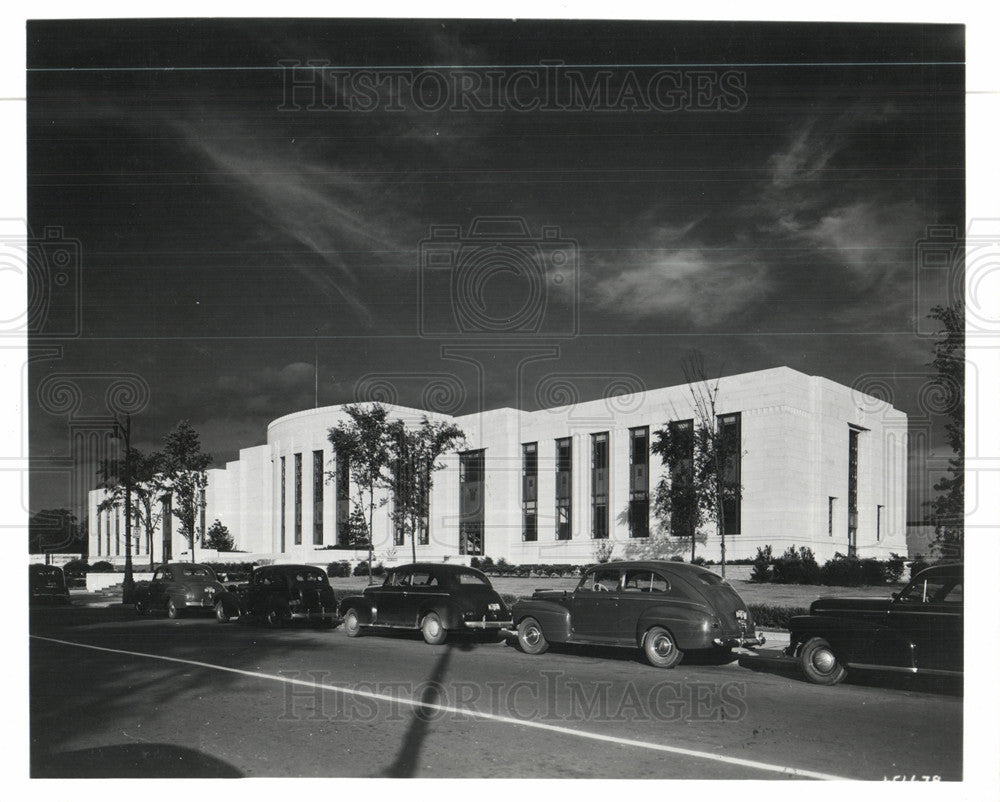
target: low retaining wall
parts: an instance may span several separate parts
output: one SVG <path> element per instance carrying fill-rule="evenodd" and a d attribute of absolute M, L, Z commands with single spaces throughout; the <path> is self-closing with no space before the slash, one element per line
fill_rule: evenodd
<path fill-rule="evenodd" d="M 89 591 L 99 591 L 122 583 L 124 579 L 123 573 L 119 572 L 99 573 L 93 572 L 86 575 L 86 589 Z M 133 578 L 135 582 L 152 580 L 152 573 L 146 572 L 133 572 Z"/>

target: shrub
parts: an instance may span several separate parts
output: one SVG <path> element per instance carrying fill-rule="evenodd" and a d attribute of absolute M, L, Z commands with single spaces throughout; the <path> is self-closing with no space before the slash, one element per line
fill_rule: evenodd
<path fill-rule="evenodd" d="M 378 562 L 374 567 L 372 571 L 372 575 L 375 576 L 380 577 L 385 575 L 385 568 L 382 562 Z"/>
<path fill-rule="evenodd" d="M 89 571 L 103 573 L 113 572 L 116 570 L 112 563 L 105 561 L 99 561 L 92 564 Z"/>
<path fill-rule="evenodd" d="M 62 566 L 65 575 L 68 577 L 72 575 L 79 575 L 86 574 L 90 569 L 90 567 L 85 560 L 77 559 L 68 562 Z"/>
<path fill-rule="evenodd" d="M 910 563 L 909 578 L 911 580 L 921 571 L 929 567 L 930 564 L 921 556 L 917 555 L 914 560 Z"/>
<path fill-rule="evenodd" d="M 474 556 L 470 560 L 470 567 L 481 571 L 481 562 L 479 558 Z"/>
<path fill-rule="evenodd" d="M 890 583 L 895 583 L 899 582 L 903 574 L 905 567 L 905 562 L 903 557 L 895 553 L 891 553 L 889 559 L 885 562 L 886 581 Z"/>
<path fill-rule="evenodd" d="M 753 569 L 749 578 L 751 582 L 763 583 L 772 581 L 773 575 L 771 566 L 774 559 L 771 545 L 757 548 L 757 554 L 753 561 Z"/>
<path fill-rule="evenodd" d="M 701 566 L 706 566 L 707 562 L 704 558 L 697 556 L 691 560 L 691 564 Z"/>
<path fill-rule="evenodd" d="M 362 560 L 354 567 L 353 574 L 355 576 L 370 576 L 369 564 L 367 560 Z"/>
<path fill-rule="evenodd" d="M 326 570 L 328 577 L 349 577 L 351 574 L 351 567 L 349 561 L 337 561 L 329 563 Z"/>
<path fill-rule="evenodd" d="M 820 576 L 820 570 L 811 549 L 803 547 L 796 551 L 794 545 L 788 548 L 775 562 L 773 568 L 773 582 L 781 584 L 817 584 Z"/>

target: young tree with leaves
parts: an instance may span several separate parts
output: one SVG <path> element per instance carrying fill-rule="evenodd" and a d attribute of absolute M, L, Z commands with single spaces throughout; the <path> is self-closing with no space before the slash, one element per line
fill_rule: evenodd
<path fill-rule="evenodd" d="M 376 505 L 376 491 L 384 482 L 383 473 L 389 459 L 389 433 L 386 408 L 376 402 L 369 404 L 344 405 L 341 410 L 349 417 L 346 421 L 328 430 L 328 438 L 333 447 L 338 465 L 347 466 L 358 495 L 359 507 L 367 509 L 368 515 L 367 527 L 368 565 L 372 566 L 374 557 L 372 538 L 374 511 Z M 335 473 L 328 478 L 337 479 Z"/>
<path fill-rule="evenodd" d="M 213 549 L 222 552 L 231 552 L 234 546 L 234 539 L 226 526 L 217 518 L 216 518 L 206 532 L 205 541 L 205 547 Z"/>
<path fill-rule="evenodd" d="M 679 522 L 692 541 L 692 560 L 694 560 L 697 531 L 703 523 L 714 522 L 720 542 L 720 564 L 723 578 L 726 570 L 726 508 L 739 500 L 742 490 L 735 472 L 733 455 L 740 456 L 740 442 L 734 442 L 734 433 L 720 424 L 719 377 L 710 378 L 702 354 L 694 352 L 684 360 L 682 367 L 690 391 L 693 411 L 692 430 L 688 433 L 669 424 L 654 433 L 655 439 L 650 450 L 660 455 L 669 472 L 658 485 L 654 499 L 654 509 L 662 520 Z"/>
<path fill-rule="evenodd" d="M 444 454 L 457 448 L 465 439 L 464 432 L 456 425 L 438 421 L 433 423 L 424 415 L 418 427 L 412 428 L 399 419 L 390 424 L 389 448 L 390 456 L 387 467 L 395 500 L 393 515 L 394 524 L 410 535 L 412 559 L 416 562 L 416 540 L 422 524 L 428 518 L 430 496 L 433 485 L 433 473 L 446 467 L 437 461 Z"/>
<path fill-rule="evenodd" d="M 204 493 L 207 482 L 206 471 L 212 460 L 211 455 L 202 452 L 198 434 L 187 420 L 179 422 L 164 438 L 163 459 L 163 469 L 164 485 L 172 499 L 173 513 L 179 520 L 181 534 L 189 541 L 192 561 L 195 562 L 196 520 L 204 500 Z"/>
<path fill-rule="evenodd" d="M 948 419 L 945 429 L 948 442 L 953 454 L 948 463 L 947 473 L 933 488 L 940 494 L 930 504 L 935 533 L 935 546 L 941 556 L 951 559 L 964 559 L 964 432 L 965 326 L 964 303 L 960 301 L 949 307 L 935 306 L 929 317 L 939 322 L 943 328 L 936 333 L 941 338 L 935 344 L 935 356 L 930 365 L 937 373 L 935 381 L 943 398 L 947 400 L 946 414 Z"/>

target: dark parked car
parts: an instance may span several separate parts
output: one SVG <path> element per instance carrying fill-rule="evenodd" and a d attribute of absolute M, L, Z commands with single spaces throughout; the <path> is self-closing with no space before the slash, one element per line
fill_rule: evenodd
<path fill-rule="evenodd" d="M 498 631 L 512 626 L 510 611 L 484 574 L 478 570 L 459 565 L 416 563 L 395 568 L 388 572 L 382 585 L 367 587 L 361 595 L 345 598 L 339 606 L 346 633 L 354 638 L 369 627 L 419 629 L 428 644 L 442 644 L 450 632 Z"/>
<path fill-rule="evenodd" d="M 66 604 L 70 601 L 63 570 L 57 566 L 41 564 L 30 564 L 29 569 L 29 597 L 31 602 L 46 602 Z"/>
<path fill-rule="evenodd" d="M 215 610 L 218 598 L 225 589 L 210 566 L 194 563 L 171 563 L 156 567 L 152 580 L 137 582 L 133 598 L 137 614 L 142 615 L 152 611 L 164 610 L 171 619 L 179 618 L 190 610 Z"/>
<path fill-rule="evenodd" d="M 793 617 L 789 622 L 790 644 L 786 654 L 796 657 L 799 665 L 809 680 L 817 684 L 834 685 L 846 677 L 848 668 L 960 677 L 963 671 L 963 565 L 933 566 L 920 572 L 903 590 L 887 599 L 859 598 L 820 598 L 812 603 L 809 615 Z"/>
<path fill-rule="evenodd" d="M 219 621 L 224 623 L 241 615 L 260 617 L 271 627 L 280 627 L 294 620 L 311 620 L 327 627 L 341 623 L 336 614 L 336 600 L 326 572 L 320 568 L 306 565 L 273 565 L 253 569 L 246 584 L 232 586 L 219 597 L 216 607 L 216 615 Z"/>
<path fill-rule="evenodd" d="M 612 562 L 595 566 L 586 571 L 575 590 L 538 590 L 529 599 L 521 599 L 512 606 L 520 648 L 530 654 L 542 654 L 551 643 L 575 643 L 640 648 L 653 666 L 668 668 L 675 666 L 689 650 L 728 650 L 735 646 L 762 645 L 765 639 L 756 630 L 747 606 L 728 582 L 709 570 L 695 565 L 668 561 Z"/>

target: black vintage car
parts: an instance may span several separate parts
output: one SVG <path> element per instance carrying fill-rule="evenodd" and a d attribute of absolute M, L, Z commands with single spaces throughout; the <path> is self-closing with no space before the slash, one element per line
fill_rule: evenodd
<path fill-rule="evenodd" d="M 953 564 L 936 566 L 921 571 L 903 590 L 887 599 L 857 598 L 820 598 L 812 603 L 809 615 L 794 617 L 789 622 L 790 644 L 785 654 L 795 658 L 807 678 L 816 684 L 835 685 L 845 678 L 849 669 L 885 671 L 960 677 L 963 671 L 963 565 Z"/>
<path fill-rule="evenodd" d="M 196 563 L 171 563 L 156 567 L 152 580 L 137 582 L 133 598 L 137 615 L 144 615 L 153 611 L 165 610 L 169 618 L 175 619 L 192 610 L 215 611 L 219 596 L 225 589 L 210 566 Z"/>
<path fill-rule="evenodd" d="M 670 561 L 646 561 L 642 562 L 613 562 L 595 566 L 586 571 L 575 590 L 540 590 L 512 605 L 520 649 L 530 654 L 542 654 L 551 642 L 588 644 L 640 648 L 652 665 L 664 668 L 674 667 L 688 650 L 726 651 L 735 646 L 756 646 L 764 643 L 763 636 L 755 632 L 754 623 L 747 606 L 728 582 L 709 570 L 698 566 Z"/>
<path fill-rule="evenodd" d="M 345 630 L 350 637 L 357 637 L 368 627 L 381 628 L 419 629 L 427 643 L 436 645 L 444 642 L 450 632 L 469 632 L 498 631 L 512 626 L 511 612 L 481 571 L 460 565 L 416 563 L 389 570 L 382 585 L 367 587 L 362 594 L 345 598 L 339 606 Z"/>
<path fill-rule="evenodd" d="M 268 626 L 279 627 L 296 620 L 309 620 L 323 626 L 335 626 L 341 622 L 336 613 L 336 600 L 326 572 L 315 566 L 290 564 L 258 567 L 251 572 L 247 583 L 232 586 L 219 596 L 216 606 L 216 618 L 224 623 L 241 616 L 261 618 Z"/>
<path fill-rule="evenodd" d="M 29 598 L 31 603 L 37 603 L 41 602 L 63 604 L 68 604 L 70 600 L 69 593 L 66 583 L 63 570 L 57 566 L 41 564 L 30 564 L 29 569 Z"/>

